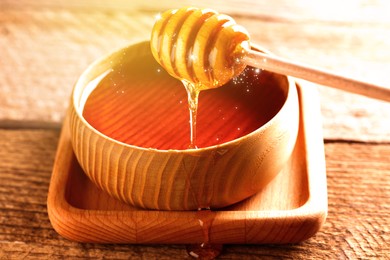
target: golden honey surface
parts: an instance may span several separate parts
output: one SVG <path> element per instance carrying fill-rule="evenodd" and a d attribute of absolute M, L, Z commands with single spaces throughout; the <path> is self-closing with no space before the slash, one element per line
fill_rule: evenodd
<path fill-rule="evenodd" d="M 107 136 L 122 142 L 146 148 L 155 148 L 164 150 L 175 149 L 187 149 L 189 145 L 189 124 L 187 95 L 181 83 L 167 74 L 154 59 L 148 50 L 149 45 L 143 44 L 137 57 L 127 58 L 132 55 L 124 53 L 122 60 L 112 67 L 112 71 L 99 82 L 86 101 L 83 113 L 84 118 L 96 129 Z M 284 95 L 275 85 L 279 84 L 277 78 L 274 74 L 249 67 L 239 77 L 230 81 L 222 87 L 200 92 L 199 97 L 197 147 L 206 147 L 221 144 L 241 137 L 256 130 L 273 117 L 281 107 L 283 103 Z"/>

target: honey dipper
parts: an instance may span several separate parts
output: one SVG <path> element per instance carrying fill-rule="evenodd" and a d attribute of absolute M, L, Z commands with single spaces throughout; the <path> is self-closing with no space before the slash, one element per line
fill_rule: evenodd
<path fill-rule="evenodd" d="M 214 88 L 221 86 L 234 77 L 239 75 L 247 65 L 281 74 L 287 75 L 350 92 L 390 102 L 390 89 L 335 74 L 324 70 L 293 62 L 273 55 L 251 50 L 249 33 L 241 26 L 236 24 L 234 20 L 228 16 L 209 9 L 202 9 L 191 7 L 169 10 L 163 13 L 156 22 L 152 30 L 151 43 L 151 49 L 154 57 L 173 77 L 191 82 L 198 85 L 200 89 Z"/>

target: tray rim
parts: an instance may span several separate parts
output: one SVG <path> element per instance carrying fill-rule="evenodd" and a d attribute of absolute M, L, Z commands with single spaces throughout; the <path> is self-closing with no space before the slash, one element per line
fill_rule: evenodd
<path fill-rule="evenodd" d="M 319 230 L 325 221 L 328 207 L 327 196 L 326 173 L 325 157 L 322 131 L 321 116 L 318 91 L 313 86 L 308 87 L 298 82 L 297 88 L 300 105 L 300 112 L 302 120 L 310 122 L 315 119 L 318 123 L 302 123 L 307 158 L 306 162 L 309 196 L 306 202 L 299 207 L 288 210 L 235 211 L 233 210 L 213 211 L 213 225 L 220 225 L 222 229 L 232 221 L 246 229 L 245 233 L 249 232 L 248 222 L 251 228 L 257 225 L 263 226 L 269 221 L 281 221 L 290 226 L 306 225 L 307 233 L 297 238 L 280 239 L 276 241 L 269 241 L 259 238 L 245 239 L 245 243 L 257 244 L 262 243 L 287 243 L 303 241 L 312 236 Z M 67 202 L 66 197 L 67 185 L 60 185 L 68 182 L 69 174 L 60 174 L 61 159 L 74 157 L 70 142 L 63 142 L 66 132 L 62 129 L 53 168 L 47 201 L 48 216 L 53 227 L 60 235 L 71 240 L 82 242 L 117 243 L 130 243 L 134 244 L 161 243 L 168 244 L 189 243 L 185 239 L 180 241 L 162 241 L 140 239 L 136 237 L 127 241 L 119 240 L 106 240 L 97 238 L 89 240 L 80 239 L 60 225 L 64 225 L 70 228 L 86 222 L 80 218 L 81 214 L 87 219 L 92 215 L 104 218 L 115 216 L 119 220 L 129 218 L 134 221 L 136 226 L 137 219 L 144 218 L 145 214 L 163 214 L 165 218 L 173 219 L 190 218 L 196 219 L 195 211 L 153 211 L 140 209 L 134 211 L 128 210 L 124 211 L 116 210 L 93 210 L 77 208 Z M 228 243 L 237 243 L 234 239 Z M 64 126 L 68 125 L 65 117 Z M 69 153 L 65 157 L 63 152 Z"/>

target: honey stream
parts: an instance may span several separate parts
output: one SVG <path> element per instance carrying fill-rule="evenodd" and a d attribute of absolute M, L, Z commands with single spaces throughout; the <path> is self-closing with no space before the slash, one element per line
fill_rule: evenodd
<path fill-rule="evenodd" d="M 190 140 L 189 149 L 193 149 L 197 148 L 196 141 L 197 115 L 198 109 L 198 105 L 200 89 L 194 84 L 188 81 L 184 80 L 182 80 L 182 82 L 186 90 L 188 98 L 189 118 L 191 119 L 189 120 L 190 126 Z"/>
<path fill-rule="evenodd" d="M 198 210 L 195 217 L 198 222 L 202 230 L 203 238 L 203 242 L 199 244 L 191 244 L 187 245 L 186 249 L 188 254 L 193 257 L 199 259 L 214 259 L 221 254 L 223 248 L 223 244 L 217 244 L 211 243 L 210 238 L 212 224 L 214 219 L 214 215 L 209 206 L 203 207 L 198 198 L 194 195 L 195 200 L 197 200 Z M 204 86 L 201 82 L 197 83 L 189 81 L 185 79 L 181 79 L 188 96 L 189 119 L 190 127 L 190 142 L 189 149 L 197 149 L 196 141 L 197 125 L 197 117 L 199 97 L 200 91 L 206 89 L 210 89 L 210 86 Z M 193 177 L 194 172 L 190 172 L 192 173 L 187 173 L 187 180 L 189 189 L 192 189 L 190 181 Z"/>

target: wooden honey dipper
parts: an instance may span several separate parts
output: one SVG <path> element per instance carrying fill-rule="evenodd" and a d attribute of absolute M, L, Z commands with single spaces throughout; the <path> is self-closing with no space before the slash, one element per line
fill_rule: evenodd
<path fill-rule="evenodd" d="M 209 9 L 202 9 L 189 7 L 178 9 L 168 10 L 161 15 L 153 27 L 151 39 L 151 49 L 154 57 L 173 77 L 196 84 L 199 90 L 218 87 L 224 84 L 234 77 L 239 75 L 247 65 L 282 74 L 288 75 L 346 91 L 390 102 L 390 89 L 342 76 L 320 69 L 296 63 L 268 54 L 251 50 L 249 33 L 241 26 L 236 24 L 234 20 L 228 16 Z"/>

